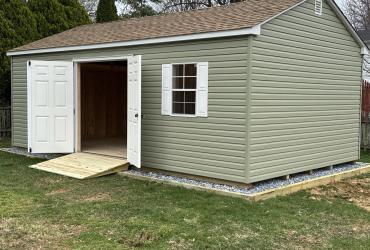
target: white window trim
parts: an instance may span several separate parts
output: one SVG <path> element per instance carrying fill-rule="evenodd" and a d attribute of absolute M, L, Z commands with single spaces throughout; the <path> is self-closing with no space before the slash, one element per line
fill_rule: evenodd
<path fill-rule="evenodd" d="M 200 116 L 188 114 L 179 114 L 173 113 L 169 115 L 172 117 L 180 117 L 195 118 Z"/>
<path fill-rule="evenodd" d="M 206 115 L 201 115 L 197 114 L 197 105 L 199 105 L 198 100 L 198 90 L 199 92 L 198 79 L 199 75 L 198 74 L 199 64 L 207 64 L 208 67 L 208 62 L 183 62 L 179 63 L 172 63 L 167 65 L 171 65 L 171 71 L 172 73 L 173 67 L 174 65 L 178 65 L 195 64 L 197 68 L 197 75 L 195 76 L 187 76 L 189 77 L 196 77 L 197 83 L 196 89 L 174 89 L 172 88 L 173 84 L 173 75 L 171 74 L 170 93 L 171 100 L 170 101 L 169 113 L 168 114 L 164 114 L 162 109 L 162 115 L 164 115 L 172 117 L 185 117 L 189 118 L 204 117 L 208 117 L 208 111 L 206 113 Z M 195 114 L 186 114 L 174 113 L 173 110 L 173 98 L 172 100 L 173 92 L 174 90 L 181 91 L 195 91 L 196 93 L 195 108 Z M 207 78 L 207 103 L 207 110 L 208 110 L 208 75 Z M 165 78 L 162 74 L 162 79 Z M 208 68 L 207 70 L 207 75 L 208 73 Z M 163 99 L 163 94 L 162 97 Z"/>

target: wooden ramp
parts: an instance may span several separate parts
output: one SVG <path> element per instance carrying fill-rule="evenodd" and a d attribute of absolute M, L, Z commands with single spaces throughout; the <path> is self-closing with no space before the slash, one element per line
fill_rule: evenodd
<path fill-rule="evenodd" d="M 110 174 L 129 169 L 128 168 L 129 164 L 126 160 L 114 158 L 110 157 L 86 153 L 76 153 L 49 160 L 29 167 L 32 168 L 45 171 L 62 175 L 79 179 L 84 179 L 96 177 Z"/>

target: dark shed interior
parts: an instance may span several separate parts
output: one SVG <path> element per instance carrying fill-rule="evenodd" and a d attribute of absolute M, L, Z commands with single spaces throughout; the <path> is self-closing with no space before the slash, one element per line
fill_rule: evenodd
<path fill-rule="evenodd" d="M 114 62 L 82 63 L 80 69 L 80 89 L 81 96 L 80 100 L 81 110 L 81 149 L 82 151 L 126 158 L 127 132 L 127 61 L 117 61 Z"/>

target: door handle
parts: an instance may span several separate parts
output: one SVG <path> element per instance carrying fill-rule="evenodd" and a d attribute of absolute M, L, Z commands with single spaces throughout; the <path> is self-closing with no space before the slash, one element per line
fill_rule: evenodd
<path fill-rule="evenodd" d="M 138 113 L 136 113 L 135 116 L 136 119 L 138 117 Z"/>

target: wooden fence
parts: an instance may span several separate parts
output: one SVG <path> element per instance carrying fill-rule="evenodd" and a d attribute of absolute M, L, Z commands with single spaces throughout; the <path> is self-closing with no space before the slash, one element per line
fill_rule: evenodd
<path fill-rule="evenodd" d="M 0 140 L 1 138 L 10 137 L 11 135 L 11 107 L 0 107 Z"/>
<path fill-rule="evenodd" d="M 370 83 L 367 81 L 363 81 L 362 88 L 362 104 L 361 111 L 362 109 L 361 116 L 362 123 L 361 126 L 361 148 L 365 150 L 366 151 L 370 149 L 370 116 L 369 118 L 370 112 Z"/>

